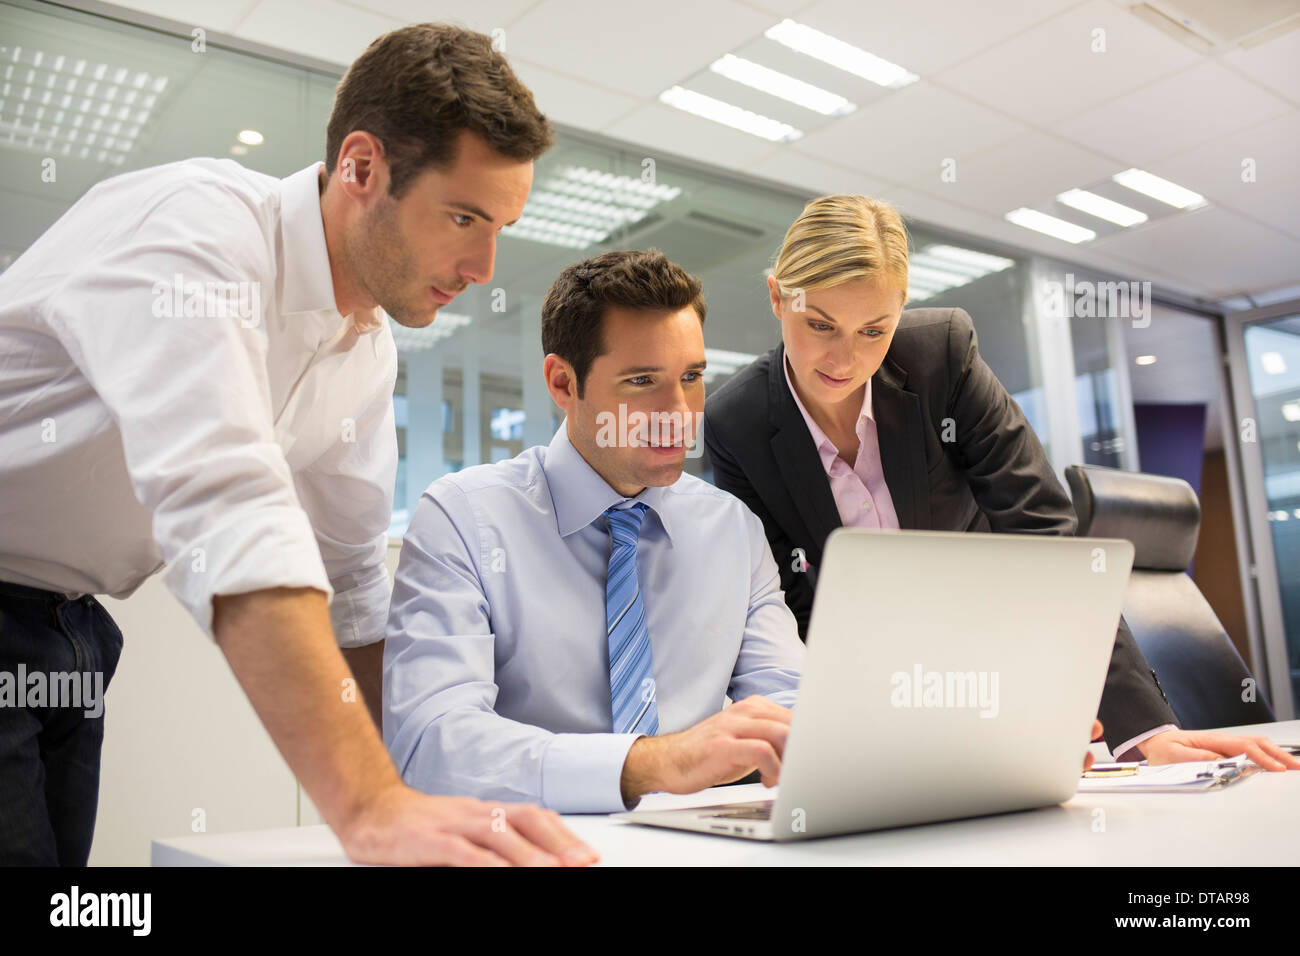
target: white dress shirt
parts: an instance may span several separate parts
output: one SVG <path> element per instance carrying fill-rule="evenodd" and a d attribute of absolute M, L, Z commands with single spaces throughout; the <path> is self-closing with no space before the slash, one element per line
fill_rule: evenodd
<path fill-rule="evenodd" d="M 655 696 L 662 734 L 678 732 L 720 711 L 726 700 L 759 694 L 787 707 L 794 706 L 804 653 L 761 522 L 740 500 L 688 474 L 669 487 L 651 487 L 626 500 L 587 463 L 568 440 L 566 421 L 547 447 L 534 447 L 503 463 L 473 467 L 435 481 L 420 498 L 405 538 L 394 585 L 384 663 L 384 737 L 396 764 L 409 785 L 431 793 L 464 794 L 492 800 L 534 802 L 565 812 L 607 812 L 625 809 L 621 794 L 622 765 L 637 734 L 613 734 L 605 594 L 611 544 L 605 509 L 634 500 L 649 506 L 638 540 L 636 562 L 653 658 Z"/>
<path fill-rule="evenodd" d="M 391 399 L 398 364 L 391 331 L 375 309 L 346 320 L 336 308 L 319 201 L 318 163 L 281 180 L 248 170 L 229 160 L 195 159 L 123 174 L 95 185 L 3 273 L 0 285 L 0 580 L 74 594 L 98 592 L 124 598 L 161 567 L 167 587 L 210 634 L 213 596 L 280 586 L 317 588 L 331 597 L 331 617 L 339 644 L 353 647 L 382 639 L 390 588 L 384 562 L 398 453 Z"/>

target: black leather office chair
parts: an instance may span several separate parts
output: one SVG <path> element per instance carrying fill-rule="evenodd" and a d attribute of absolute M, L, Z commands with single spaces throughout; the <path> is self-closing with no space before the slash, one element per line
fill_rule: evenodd
<path fill-rule="evenodd" d="M 1268 722 L 1275 719 L 1263 695 L 1214 612 L 1185 570 L 1193 558 L 1199 528 L 1200 506 L 1193 488 L 1181 479 L 1130 472 L 1105 467 L 1073 465 L 1065 469 L 1079 523 L 1077 535 L 1128 539 L 1135 547 L 1134 565 L 1122 611 L 1138 644 L 1159 679 L 1181 726 L 1188 730 Z"/>

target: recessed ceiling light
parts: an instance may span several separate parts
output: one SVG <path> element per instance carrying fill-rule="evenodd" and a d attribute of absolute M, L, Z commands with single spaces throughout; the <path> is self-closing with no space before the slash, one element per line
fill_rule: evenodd
<path fill-rule="evenodd" d="M 679 86 L 674 86 L 659 95 L 661 102 L 687 112 L 760 137 L 773 142 L 791 142 L 804 136 L 802 131 L 785 123 L 726 102 Z"/>
<path fill-rule="evenodd" d="M 1204 197 L 1186 188 L 1140 169 L 1131 168 L 1115 175 L 1111 178 L 1118 184 L 1180 209 L 1197 208 L 1206 204 Z"/>
<path fill-rule="evenodd" d="M 1086 190 L 1072 189 L 1059 194 L 1056 198 L 1061 203 L 1124 227 L 1135 225 L 1147 221 L 1148 217 L 1145 213 Z"/>
<path fill-rule="evenodd" d="M 262 144 L 264 140 L 263 134 L 258 131 L 250 129 L 240 130 L 237 136 L 238 140 L 244 144 L 254 146 Z"/>
<path fill-rule="evenodd" d="M 1004 218 L 1014 224 L 1075 244 L 1096 238 L 1096 234 L 1093 230 L 1026 207 L 1022 207 L 1004 214 Z"/>
<path fill-rule="evenodd" d="M 764 32 L 767 38 L 884 87 L 896 89 L 914 83 L 919 77 L 900 66 L 816 29 L 789 19 L 785 20 Z"/>
<path fill-rule="evenodd" d="M 711 64 L 712 71 L 735 81 L 824 115 L 841 116 L 853 112 L 857 107 L 844 97 L 747 59 L 728 53 Z"/>
<path fill-rule="evenodd" d="M 1157 360 L 1156 355 L 1145 355 L 1137 356 L 1135 360 L 1136 364 L 1143 366 L 1155 364 Z"/>
<path fill-rule="evenodd" d="M 1265 372 L 1272 375 L 1283 374 L 1286 372 L 1287 368 L 1284 358 L 1281 353 L 1274 351 L 1261 353 L 1260 358 L 1261 364 Z"/>
<path fill-rule="evenodd" d="M 1288 402 L 1281 406 L 1282 413 L 1285 420 L 1291 422 L 1295 422 L 1300 421 L 1300 403 L 1292 402 Z"/>

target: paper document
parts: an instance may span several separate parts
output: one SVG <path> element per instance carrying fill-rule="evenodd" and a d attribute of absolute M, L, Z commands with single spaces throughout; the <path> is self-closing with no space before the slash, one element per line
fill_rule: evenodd
<path fill-rule="evenodd" d="M 1152 766 L 1145 764 L 1097 764 L 1080 780 L 1079 793 L 1118 792 L 1194 792 L 1225 786 L 1245 778 L 1260 769 L 1243 754 L 1236 757 L 1210 761 L 1177 763 Z"/>

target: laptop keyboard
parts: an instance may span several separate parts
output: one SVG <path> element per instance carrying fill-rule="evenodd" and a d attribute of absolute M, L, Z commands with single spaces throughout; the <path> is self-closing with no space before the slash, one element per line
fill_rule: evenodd
<path fill-rule="evenodd" d="M 738 804 L 722 809 L 718 812 L 703 815 L 710 818 L 717 818 L 764 821 L 770 820 L 774 801 L 767 800 L 758 803 L 750 804 Z"/>

